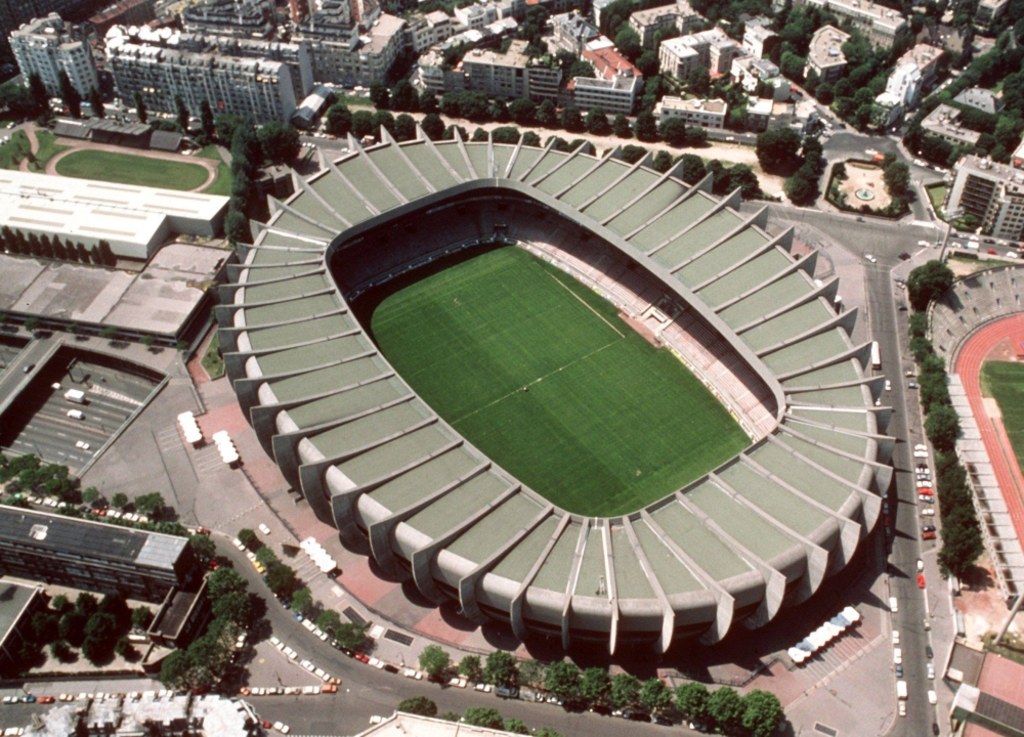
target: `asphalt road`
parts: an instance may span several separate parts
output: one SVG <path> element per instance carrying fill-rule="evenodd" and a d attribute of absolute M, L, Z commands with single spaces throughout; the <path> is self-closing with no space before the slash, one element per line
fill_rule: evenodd
<path fill-rule="evenodd" d="M 263 719 L 288 723 L 294 735 L 335 735 L 356 734 L 367 728 L 370 715 L 389 715 L 401 700 L 415 696 L 426 696 L 437 703 L 440 714 L 449 711 L 460 713 L 473 706 L 494 707 L 505 717 L 519 718 L 531 728 L 549 726 L 566 736 L 586 734 L 596 737 L 620 737 L 627 728 L 630 734 L 668 735 L 667 728 L 649 723 L 627 722 L 620 719 L 590 713 L 574 714 L 552 705 L 498 699 L 495 695 L 414 680 L 368 666 L 323 643 L 301 626 L 289 611 L 280 605 L 268 591 L 260 576 L 245 557 L 221 536 L 216 536 L 218 552 L 228 557 L 253 591 L 264 597 L 268 607 L 266 617 L 275 635 L 298 652 L 297 660 L 308 659 L 329 673 L 342 679 L 343 683 L 337 695 L 252 697 L 250 701 Z M 672 728 L 671 734 L 699 734 L 677 726 Z M 253 679 L 252 685 L 276 685 Z"/>

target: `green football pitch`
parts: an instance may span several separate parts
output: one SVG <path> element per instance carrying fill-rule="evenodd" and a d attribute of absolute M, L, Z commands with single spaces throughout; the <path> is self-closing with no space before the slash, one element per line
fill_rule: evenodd
<path fill-rule="evenodd" d="M 372 313 L 372 330 L 380 348 L 401 375 L 437 413 L 499 465 L 558 506 L 573 513 L 590 516 L 611 516 L 635 511 L 726 461 L 748 445 L 749 440 L 728 412 L 673 354 L 653 347 L 618 318 L 614 307 L 573 279 L 521 249 L 506 246 L 474 257 L 411 283 L 383 299 Z"/>
<path fill-rule="evenodd" d="M 1003 361 L 988 361 L 983 364 L 982 371 L 983 394 L 994 398 L 999 406 L 1005 428 L 1019 465 L 1024 469 L 1024 365 Z"/>

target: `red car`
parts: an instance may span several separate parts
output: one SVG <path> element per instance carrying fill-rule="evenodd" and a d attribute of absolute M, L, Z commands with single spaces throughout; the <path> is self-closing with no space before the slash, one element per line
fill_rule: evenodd
<path fill-rule="evenodd" d="M 918 574 L 917 579 L 917 584 L 920 589 L 924 589 L 926 586 L 926 582 L 924 574 Z"/>
<path fill-rule="evenodd" d="M 364 653 L 358 652 L 354 654 L 355 659 L 356 659 L 363 663 L 369 663 L 369 657 Z"/>
<path fill-rule="evenodd" d="M 917 490 L 920 495 L 930 496 L 934 495 L 933 489 L 928 487 L 922 487 Z"/>
<path fill-rule="evenodd" d="M 932 540 L 936 539 L 936 533 L 933 531 L 924 531 L 921 536 L 923 540 Z"/>
<path fill-rule="evenodd" d="M 41 696 L 37 698 L 37 703 L 42 704 L 51 704 L 55 702 L 55 697 L 51 696 Z"/>

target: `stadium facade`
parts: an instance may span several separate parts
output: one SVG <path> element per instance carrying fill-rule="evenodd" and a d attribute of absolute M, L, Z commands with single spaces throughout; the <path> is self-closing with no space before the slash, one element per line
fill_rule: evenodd
<path fill-rule="evenodd" d="M 506 622 L 518 636 L 559 636 L 564 647 L 600 643 L 611 652 L 642 642 L 662 651 L 688 637 L 716 643 L 739 624 L 754 628 L 773 620 L 785 606 L 804 601 L 851 561 L 876 522 L 891 473 L 892 439 L 883 434 L 891 410 L 875 406 L 884 378 L 869 376 L 870 344 L 854 344 L 850 337 L 856 311 L 835 311 L 836 280 L 814 280 L 815 253 L 791 254 L 792 231 L 768 234 L 765 208 L 749 216 L 738 214 L 739 192 L 718 199 L 710 194 L 710 178 L 689 187 L 674 170 L 660 175 L 644 161 L 629 165 L 615 150 L 602 157 L 515 145 L 419 140 L 398 145 L 385 135 L 384 143 L 366 148 L 350 138 L 348 151 L 298 186 L 287 202 L 273 202 L 274 214 L 223 288 L 217 314 L 227 369 L 243 410 L 288 480 L 303 494 L 319 518 L 336 526 L 346 543 L 363 546 L 386 572 L 408 578 L 433 602 L 455 601 L 468 617 Z M 496 241 L 515 242 L 590 285 L 680 358 L 720 399 L 752 439 L 746 451 L 706 475 L 640 510 L 614 518 L 583 517 L 559 509 L 492 462 L 432 411 L 388 364 L 352 311 L 367 290 L 454 251 Z"/>

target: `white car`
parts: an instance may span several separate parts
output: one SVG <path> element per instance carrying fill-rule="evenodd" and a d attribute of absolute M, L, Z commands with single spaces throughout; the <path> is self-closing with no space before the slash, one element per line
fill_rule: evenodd
<path fill-rule="evenodd" d="M 929 680 L 935 680 L 935 672 L 934 663 L 928 662 L 926 666 L 927 670 L 927 676 Z"/>
<path fill-rule="evenodd" d="M 907 713 L 907 706 L 905 701 L 901 700 L 898 703 L 898 713 L 900 717 L 906 717 Z"/>
<path fill-rule="evenodd" d="M 869 262 L 873 264 L 877 263 L 877 257 L 871 254 L 865 254 L 865 259 Z"/>
<path fill-rule="evenodd" d="M 916 561 L 917 571 L 921 573 L 924 569 L 924 565 L 923 560 L 919 559 Z"/>
<path fill-rule="evenodd" d="M 888 380 L 885 380 L 884 388 L 886 392 L 890 392 L 892 390 L 892 386 L 891 381 L 887 379 Z"/>
<path fill-rule="evenodd" d="M 262 534 L 267 535 L 271 534 L 271 530 L 265 523 L 261 523 L 257 526 L 259 530 Z"/>
<path fill-rule="evenodd" d="M 913 456 L 916 458 L 928 458 L 928 454 L 927 447 L 922 444 L 918 444 L 914 446 Z"/>
<path fill-rule="evenodd" d="M 892 635 L 892 643 L 895 647 L 900 644 L 900 634 L 898 630 L 893 630 Z"/>
<path fill-rule="evenodd" d="M 934 507 L 926 507 L 921 510 L 921 516 L 935 516 L 935 511 Z"/>
<path fill-rule="evenodd" d="M 927 696 L 929 704 L 933 705 L 937 704 L 937 693 L 933 690 L 929 690 Z"/>
<path fill-rule="evenodd" d="M 276 636 L 272 635 L 270 638 L 270 643 L 279 649 L 283 648 L 283 645 L 280 639 Z"/>
<path fill-rule="evenodd" d="M 288 734 L 290 731 L 290 727 L 287 725 L 279 721 L 275 721 L 273 725 L 273 729 L 283 734 Z"/>
<path fill-rule="evenodd" d="M 898 601 L 896 597 L 889 597 L 889 603 L 890 609 L 892 613 L 898 613 Z"/>
<path fill-rule="evenodd" d="M 894 664 L 899 665 L 903 663 L 902 655 L 902 651 L 900 647 L 893 647 L 893 658 Z"/>

